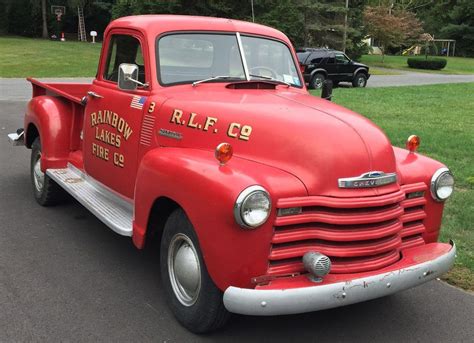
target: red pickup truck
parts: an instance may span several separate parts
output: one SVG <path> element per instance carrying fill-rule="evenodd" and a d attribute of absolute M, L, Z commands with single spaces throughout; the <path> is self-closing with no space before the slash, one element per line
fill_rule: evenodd
<path fill-rule="evenodd" d="M 452 194 L 454 181 L 451 172 L 441 163 L 416 153 L 419 137 L 409 137 L 406 150 L 393 147 L 382 130 L 364 117 L 331 102 L 308 94 L 291 42 L 283 33 L 265 26 L 227 19 L 181 16 L 146 15 L 121 18 L 112 22 L 107 28 L 96 77 L 91 84 L 45 83 L 32 79 L 33 97 L 28 103 L 23 129 L 9 135 L 12 142 L 31 149 L 31 177 L 34 195 L 39 204 L 45 206 L 60 202 L 64 191 L 68 192 L 116 233 L 131 237 L 138 250 L 153 236 L 160 242 L 162 284 L 170 307 L 179 322 L 194 332 L 210 331 L 224 324 L 230 312 L 249 315 L 282 315 L 327 309 L 388 295 L 437 278 L 452 267 L 456 251 L 454 244 L 438 243 L 444 202 Z"/>

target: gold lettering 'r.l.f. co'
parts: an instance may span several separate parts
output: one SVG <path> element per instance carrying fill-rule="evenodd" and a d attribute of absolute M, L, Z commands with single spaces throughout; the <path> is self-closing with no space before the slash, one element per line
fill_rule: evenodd
<path fill-rule="evenodd" d="M 178 109 L 174 109 L 170 118 L 170 123 L 173 124 L 205 132 L 210 132 L 214 134 L 219 133 L 218 118 L 210 116 L 203 117 L 194 112 L 191 112 L 187 115 L 184 114 L 183 110 Z M 227 127 L 225 132 L 229 138 L 234 138 L 245 141 L 249 141 L 252 131 L 252 126 L 235 122 L 231 122 Z"/>

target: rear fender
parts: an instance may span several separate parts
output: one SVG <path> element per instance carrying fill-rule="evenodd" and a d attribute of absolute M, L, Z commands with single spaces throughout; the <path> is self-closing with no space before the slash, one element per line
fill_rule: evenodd
<path fill-rule="evenodd" d="M 30 148 L 36 135 L 29 135 L 28 131 L 34 128 L 38 131 L 41 140 L 42 150 L 42 157 L 41 164 L 43 172 L 49 168 L 61 168 L 66 166 L 68 158 L 69 152 L 72 122 L 71 105 L 65 100 L 50 96 L 36 96 L 28 104 L 24 122 L 25 134 L 25 145 Z"/>
<path fill-rule="evenodd" d="M 273 223 L 276 216 L 275 204 L 278 198 L 283 197 L 307 195 L 306 189 L 299 179 L 285 172 L 271 167 L 235 157 L 224 166 L 220 165 L 211 151 L 177 148 L 158 148 L 147 153 L 143 158 L 138 170 L 135 192 L 135 211 L 133 240 L 139 249 L 143 247 L 151 209 L 156 199 L 162 197 L 169 198 L 181 206 L 194 226 L 208 271 L 215 284 L 222 290 L 231 285 L 252 286 L 251 278 L 265 274 L 268 266 L 268 258 L 273 230 Z M 265 224 L 254 230 L 242 229 L 235 221 L 233 211 L 235 201 L 242 190 L 249 186 L 258 184 L 267 189 L 271 195 L 273 207 L 270 217 Z"/>
<path fill-rule="evenodd" d="M 323 74 L 326 78 L 327 76 L 327 72 L 326 70 L 321 68 L 318 68 L 314 70 L 311 73 L 311 78 L 310 78 L 311 80 L 313 76 L 318 73 Z"/>

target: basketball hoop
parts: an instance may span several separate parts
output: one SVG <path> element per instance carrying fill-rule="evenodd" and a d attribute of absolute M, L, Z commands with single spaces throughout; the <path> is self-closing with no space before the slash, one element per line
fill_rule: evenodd
<path fill-rule="evenodd" d="M 63 15 L 65 15 L 66 11 L 66 7 L 64 6 L 58 6 L 54 5 L 52 6 L 51 7 L 51 12 L 56 16 L 56 20 L 59 22 L 60 22 Z"/>

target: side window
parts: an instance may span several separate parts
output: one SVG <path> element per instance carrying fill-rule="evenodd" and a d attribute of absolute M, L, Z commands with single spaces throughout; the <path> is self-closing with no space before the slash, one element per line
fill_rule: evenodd
<path fill-rule="evenodd" d="M 129 35 L 113 35 L 111 38 L 106 65 L 103 76 L 105 80 L 116 82 L 118 81 L 118 71 L 120 64 L 125 63 L 137 64 L 139 68 L 139 81 L 145 83 L 145 69 L 142 51 L 139 40 Z"/>
<path fill-rule="evenodd" d="M 328 61 L 327 59 L 327 64 L 335 64 L 335 55 L 333 54 L 329 54 Z"/>
<path fill-rule="evenodd" d="M 349 60 L 344 54 L 341 54 L 339 53 L 335 55 L 336 60 L 338 64 L 346 64 L 350 61 Z"/>
<path fill-rule="evenodd" d="M 310 63 L 313 64 L 320 64 L 324 57 L 324 54 L 320 53 L 313 53 L 310 58 Z"/>

